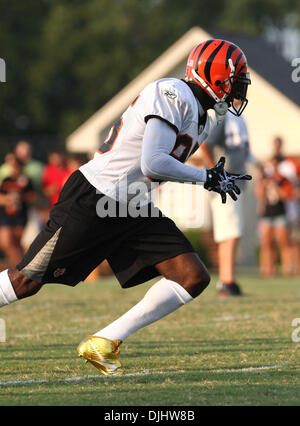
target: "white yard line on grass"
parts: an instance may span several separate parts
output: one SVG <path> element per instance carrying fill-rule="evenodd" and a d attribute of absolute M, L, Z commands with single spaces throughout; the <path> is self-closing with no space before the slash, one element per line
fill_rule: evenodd
<path fill-rule="evenodd" d="M 98 378 L 102 379 L 106 378 L 102 375 L 98 374 L 96 375 L 88 375 L 84 376 L 70 377 L 58 379 L 49 380 L 45 379 L 17 380 L 5 381 L 0 381 L 0 386 L 10 386 L 34 384 L 44 384 L 67 383 L 78 382 L 83 381 L 89 379 L 93 379 Z M 261 366 L 249 367 L 241 368 L 206 370 L 197 370 L 197 372 L 202 373 L 234 373 L 253 372 L 257 371 L 281 368 L 293 366 L 299 366 L 300 363 L 286 363 L 282 364 L 277 364 Z M 123 376 L 112 376 L 107 379 L 110 379 L 116 377 L 134 377 L 143 376 L 151 374 L 185 374 L 193 371 L 192 370 L 158 371 L 149 370 L 145 370 L 141 372 L 132 373 L 128 373 Z"/>

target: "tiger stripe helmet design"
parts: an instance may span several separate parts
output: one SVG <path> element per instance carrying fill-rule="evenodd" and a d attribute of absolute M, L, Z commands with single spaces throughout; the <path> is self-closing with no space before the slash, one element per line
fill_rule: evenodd
<path fill-rule="evenodd" d="M 251 84 L 249 73 L 247 69 L 247 60 L 242 50 L 237 46 L 229 41 L 218 39 L 213 39 L 202 42 L 193 49 L 188 58 L 185 75 L 185 79 L 201 86 L 216 103 L 225 102 L 234 109 L 230 111 L 236 115 L 241 115 L 248 102 L 246 97 L 248 84 Z M 240 107 L 237 109 L 232 105 L 233 99 L 237 99 L 241 101 Z"/>

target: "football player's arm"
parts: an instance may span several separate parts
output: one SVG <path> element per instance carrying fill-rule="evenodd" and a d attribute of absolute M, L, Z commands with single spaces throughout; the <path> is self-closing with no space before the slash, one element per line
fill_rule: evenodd
<path fill-rule="evenodd" d="M 204 163 L 208 168 L 212 168 L 215 164 L 215 160 L 213 154 L 213 152 L 210 146 L 205 142 L 203 142 L 203 143 L 200 147 L 201 152 L 201 156 Z"/>
<path fill-rule="evenodd" d="M 141 169 L 144 175 L 151 179 L 158 181 L 172 181 L 176 182 L 203 183 L 206 181 L 207 174 L 206 170 L 186 165 L 182 163 L 170 155 L 175 144 L 176 140 L 176 131 L 169 125 L 158 118 L 151 118 L 147 123 L 143 139 L 142 155 L 141 160 Z"/>

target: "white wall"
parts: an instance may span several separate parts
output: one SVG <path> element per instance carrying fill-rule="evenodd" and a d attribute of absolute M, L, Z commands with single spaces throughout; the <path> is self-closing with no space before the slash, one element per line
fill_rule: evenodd
<path fill-rule="evenodd" d="M 282 94 L 256 73 L 251 70 L 251 77 L 252 83 L 249 87 L 248 94 L 249 103 L 243 115 L 247 121 L 252 149 L 257 159 L 262 160 L 269 158 L 272 153 L 272 141 L 275 135 L 282 136 L 284 140 L 284 149 L 287 154 L 300 155 L 300 108 Z"/>

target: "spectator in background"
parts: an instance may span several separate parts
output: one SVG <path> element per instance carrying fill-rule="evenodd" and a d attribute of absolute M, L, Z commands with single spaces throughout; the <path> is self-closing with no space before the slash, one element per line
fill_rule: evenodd
<path fill-rule="evenodd" d="M 45 195 L 48 199 L 50 209 L 57 202 L 59 195 L 65 181 L 68 170 L 66 162 L 66 155 L 61 150 L 54 149 L 48 153 L 48 162 L 45 167 L 42 176 L 42 182 L 43 190 Z"/>
<path fill-rule="evenodd" d="M 41 188 L 41 180 L 42 174 L 44 167 L 43 163 L 31 157 L 33 153 L 32 145 L 28 142 L 24 140 L 22 140 L 17 143 L 14 152 L 16 156 L 23 164 L 23 173 L 30 179 L 36 190 L 40 192 Z"/>
<path fill-rule="evenodd" d="M 284 150 L 284 140 L 278 136 L 274 138 L 273 145 L 274 155 L 277 159 L 278 163 L 278 170 L 279 174 L 290 182 L 292 189 L 290 196 L 284 201 L 286 215 L 290 233 L 290 254 L 292 265 L 292 269 L 295 274 L 300 274 L 300 163 L 299 158 L 294 157 L 289 155 L 285 155 Z M 268 161 L 265 167 L 267 172 L 272 173 L 272 164 Z"/>
<path fill-rule="evenodd" d="M 242 181 L 237 184 L 242 190 L 237 202 L 230 199 L 227 200 L 226 204 L 222 204 L 216 194 L 212 192 L 207 194 L 212 215 L 214 241 L 218 244 L 218 262 L 219 282 L 217 286 L 219 296 L 239 296 L 242 292 L 239 284 L 237 283 L 235 275 L 236 251 L 239 240 L 243 233 L 243 200 L 246 182 Z M 215 127 L 208 138 L 201 146 L 199 150 L 202 156 L 202 160 L 207 167 L 211 168 L 220 155 L 225 156 L 227 163 L 227 170 L 234 173 L 246 173 L 246 162 L 254 162 L 249 146 L 249 140 L 246 122 L 242 116 L 237 117 L 229 113 L 227 113 L 222 123 Z M 235 108 L 239 107 L 240 101 L 234 100 Z"/>
<path fill-rule="evenodd" d="M 293 188 L 290 181 L 284 177 L 279 172 L 279 165 L 283 158 L 277 153 L 270 161 L 260 167 L 255 192 L 258 202 L 259 227 L 261 247 L 260 252 L 260 271 L 263 276 L 274 276 L 276 273 L 276 242 L 280 255 L 283 276 L 292 274 L 291 253 L 291 247 L 288 222 L 285 205 L 286 201 L 291 198 L 293 192 Z"/>
<path fill-rule="evenodd" d="M 12 154 L 14 153 L 8 153 L 5 155 L 4 162 L 1 164 L 0 169 L 0 184 L 2 183 L 5 178 L 9 176 L 11 172 L 11 168 L 9 164 L 9 157 L 14 155 Z"/>
<path fill-rule="evenodd" d="M 284 154 L 284 143 L 282 137 L 276 136 L 273 141 L 273 156 L 271 160 L 265 163 L 264 167 L 267 173 L 269 169 L 271 174 L 274 166 L 273 163 L 273 158 L 277 159 L 278 166 L 278 170 L 282 176 L 291 181 L 292 185 L 295 187 L 299 187 L 300 177 L 300 167 L 299 160 L 292 156 L 288 156 Z"/>
<path fill-rule="evenodd" d="M 30 208 L 28 214 L 28 221 L 21 240 L 22 246 L 26 249 L 28 248 L 32 241 L 40 230 L 44 221 L 44 213 L 46 200 L 42 190 L 41 178 L 44 167 L 43 163 L 33 158 L 33 149 L 31 144 L 25 140 L 20 140 L 15 147 L 14 152 L 19 161 L 21 161 L 23 165 L 23 173 L 30 179 L 37 194 L 36 202 Z"/>
<path fill-rule="evenodd" d="M 287 217 L 290 224 L 292 228 L 294 225 L 298 226 L 300 214 L 299 201 L 300 196 L 299 192 L 300 182 L 300 163 L 298 159 L 294 157 L 284 155 L 283 150 L 283 139 L 277 136 L 274 140 L 274 147 L 275 155 L 278 160 L 278 170 L 281 175 L 285 178 L 289 180 L 293 188 L 293 193 L 291 197 L 287 200 L 285 204 Z"/>
<path fill-rule="evenodd" d="M 277 158 L 279 160 L 277 161 L 282 161 L 285 157 L 283 153 L 283 141 L 282 137 L 278 136 L 275 136 L 273 142 L 273 156 Z"/>
<path fill-rule="evenodd" d="M 32 158 L 32 145 L 28 141 L 24 140 L 20 140 L 16 145 L 14 149 L 14 154 L 19 161 L 23 164 L 23 172 L 31 181 L 37 191 L 40 191 L 41 187 L 41 178 L 44 166 L 42 162 Z M 6 177 L 10 176 L 11 171 L 9 163 L 5 162 L 0 168 L 0 177 L 1 181 Z"/>
<path fill-rule="evenodd" d="M 37 198 L 32 183 L 29 179 L 23 172 L 23 163 L 13 154 L 7 154 L 5 163 L 9 165 L 10 175 L 3 179 L 0 188 L 0 245 L 1 249 L 6 256 L 8 260 L 10 267 L 22 258 L 23 254 L 23 250 L 21 244 L 21 240 L 24 229 L 28 219 L 28 206 Z"/>
<path fill-rule="evenodd" d="M 5 156 L 3 164 L 0 167 L 0 184 L 2 183 L 4 179 L 10 176 L 12 171 L 11 164 L 12 159 L 16 158 L 15 157 L 15 155 L 11 152 L 10 152 L 5 155 Z"/>
<path fill-rule="evenodd" d="M 86 163 L 88 160 L 87 156 L 85 154 L 81 154 L 71 153 L 73 154 L 68 154 L 66 158 L 66 165 L 67 165 L 63 184 L 65 183 L 72 173 L 76 171 L 79 167 Z"/>

